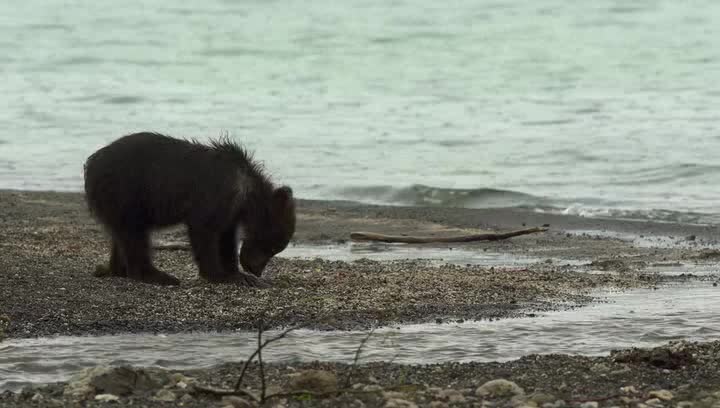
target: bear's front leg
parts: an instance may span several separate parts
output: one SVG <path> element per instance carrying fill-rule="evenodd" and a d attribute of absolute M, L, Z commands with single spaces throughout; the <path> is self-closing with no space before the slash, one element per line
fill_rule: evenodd
<path fill-rule="evenodd" d="M 250 287 L 265 288 L 270 286 L 265 281 L 253 275 L 241 271 L 239 266 L 238 245 L 238 241 L 236 233 L 236 228 L 232 227 L 223 232 L 220 238 L 220 252 L 221 264 L 223 269 L 224 275 L 221 279 L 222 282 L 231 282 Z"/>

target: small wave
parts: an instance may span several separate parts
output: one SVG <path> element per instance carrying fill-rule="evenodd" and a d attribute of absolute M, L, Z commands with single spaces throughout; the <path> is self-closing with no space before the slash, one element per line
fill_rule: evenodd
<path fill-rule="evenodd" d="M 444 207 L 479 208 L 518 207 L 527 207 L 546 206 L 550 203 L 546 199 L 528 194 L 514 191 L 488 188 L 464 189 L 440 188 L 417 184 L 401 188 L 386 186 L 355 187 L 342 189 L 339 194 L 344 199 L 385 204 Z"/>
<path fill-rule="evenodd" d="M 628 173 L 624 179 L 613 180 L 614 185 L 624 185 L 628 186 L 654 184 L 667 184 L 681 182 L 688 179 L 713 177 L 720 174 L 720 165 L 711 164 L 689 163 L 682 163 L 680 164 L 659 166 L 639 169 Z"/>
<path fill-rule="evenodd" d="M 576 200 L 542 197 L 516 191 L 488 188 L 464 189 L 440 188 L 417 184 L 406 187 L 379 186 L 351 187 L 334 191 L 331 195 L 341 199 L 373 204 L 463 208 L 523 208 L 543 213 L 576 216 L 591 218 L 604 218 L 704 225 L 720 223 L 720 215 L 688 211 L 677 211 L 653 208 L 633 208 L 616 203 L 593 199 Z"/>
<path fill-rule="evenodd" d="M 639 209 L 595 206 L 591 205 L 574 203 L 563 208 L 546 208 L 539 211 L 567 215 L 572 215 L 590 218 L 605 218 L 647 221 L 703 225 L 716 223 L 719 221 L 717 215 L 694 212 L 686 212 L 661 209 Z"/>

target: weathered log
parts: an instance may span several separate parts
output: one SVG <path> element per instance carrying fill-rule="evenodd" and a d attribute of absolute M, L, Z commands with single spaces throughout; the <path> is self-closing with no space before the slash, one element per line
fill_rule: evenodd
<path fill-rule="evenodd" d="M 352 232 L 350 235 L 351 239 L 357 241 L 376 241 L 390 243 L 415 243 L 419 244 L 432 243 L 457 243 L 483 241 L 491 241 L 502 240 L 518 236 L 548 231 L 548 228 L 542 227 L 536 227 L 532 228 L 506 232 L 475 234 L 445 237 L 429 237 L 388 235 L 369 232 Z"/>

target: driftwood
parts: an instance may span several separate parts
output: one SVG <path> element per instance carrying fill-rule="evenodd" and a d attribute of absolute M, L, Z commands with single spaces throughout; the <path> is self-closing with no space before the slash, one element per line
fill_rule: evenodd
<path fill-rule="evenodd" d="M 481 241 L 489 241 L 502 240 L 518 236 L 547 231 L 547 227 L 536 227 L 532 228 L 506 232 L 477 234 L 446 237 L 426 237 L 410 236 L 400 235 L 402 236 L 387 235 L 369 232 L 352 232 L 350 235 L 351 239 L 357 241 L 377 241 L 389 243 L 416 243 L 420 244 L 429 243 L 457 243 Z"/>
<path fill-rule="evenodd" d="M 388 243 L 407 243 L 414 244 L 437 243 L 458 243 L 484 241 L 491 241 L 502 240 L 518 236 L 548 231 L 547 227 L 543 226 L 506 232 L 475 234 L 445 237 L 426 237 L 403 235 L 388 235 L 370 232 L 352 232 L 349 237 L 355 241 L 376 241 Z M 154 249 L 161 250 L 179 251 L 190 250 L 190 245 L 182 243 L 165 243 L 152 245 Z"/>

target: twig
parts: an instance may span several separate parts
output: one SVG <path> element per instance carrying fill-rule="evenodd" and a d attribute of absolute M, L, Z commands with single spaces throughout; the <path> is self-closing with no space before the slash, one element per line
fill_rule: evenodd
<path fill-rule="evenodd" d="M 242 384 L 243 379 L 246 372 L 248 368 L 250 363 L 264 347 L 271 343 L 279 340 L 287 336 L 291 332 L 303 326 L 297 326 L 288 329 L 277 335 L 277 336 L 264 341 L 251 355 L 245 362 L 235 386 L 235 390 L 239 390 Z"/>
<path fill-rule="evenodd" d="M 429 243 L 456 243 L 482 241 L 491 241 L 507 239 L 513 237 L 547 231 L 549 228 L 541 227 L 524 229 L 500 233 L 492 233 L 476 234 L 446 237 L 428 237 L 388 235 L 369 232 L 351 232 L 350 239 L 357 241 L 377 241 L 389 243 L 416 243 L 420 244 Z"/>
<path fill-rule="evenodd" d="M 356 350 L 354 356 L 353 363 L 350 368 L 348 375 L 346 379 L 346 387 L 349 387 L 356 367 L 359 360 L 360 355 L 365 345 L 370 338 L 373 334 L 375 330 L 374 326 L 362 340 Z"/>

